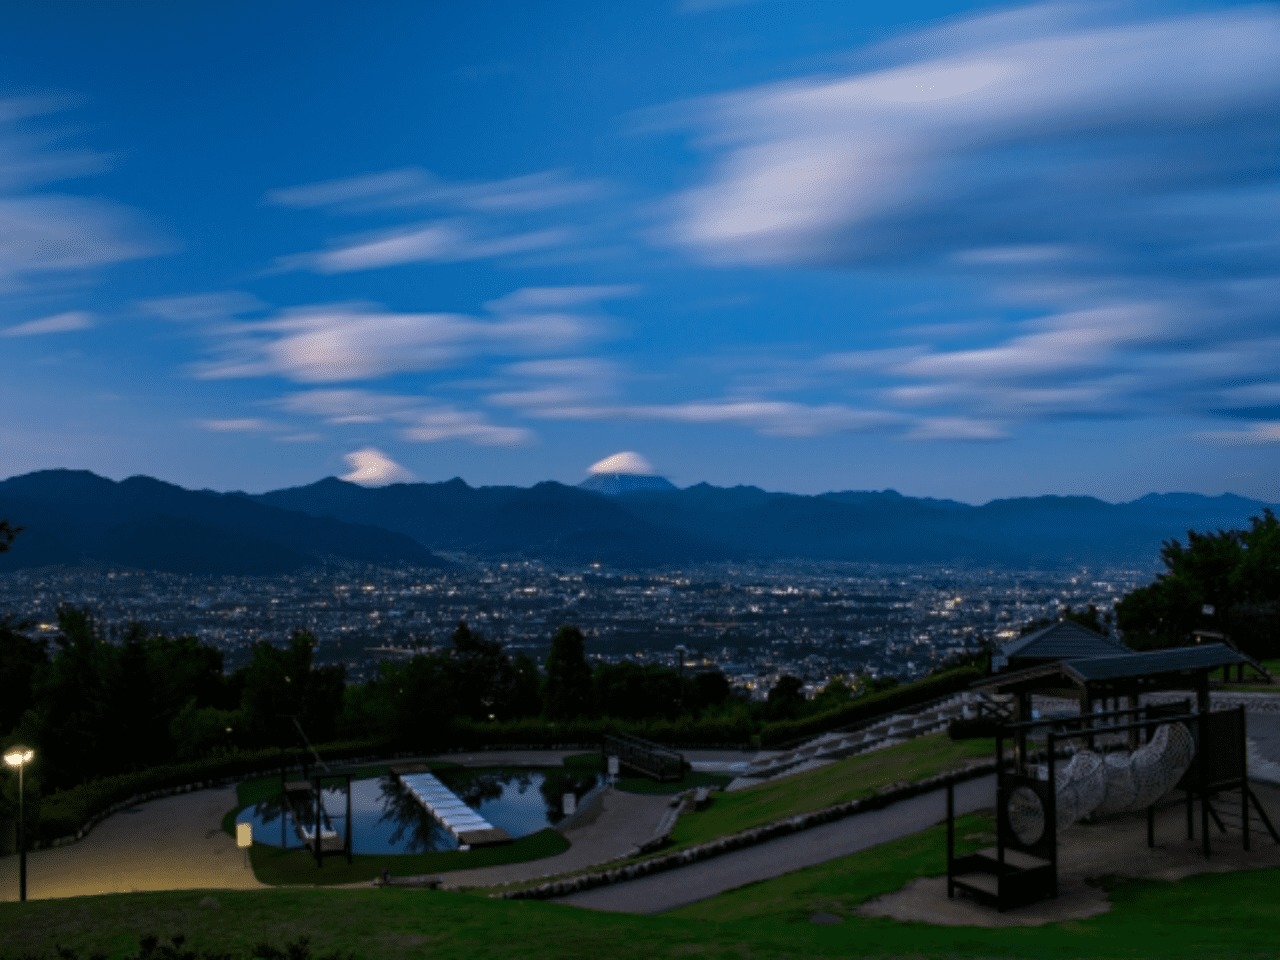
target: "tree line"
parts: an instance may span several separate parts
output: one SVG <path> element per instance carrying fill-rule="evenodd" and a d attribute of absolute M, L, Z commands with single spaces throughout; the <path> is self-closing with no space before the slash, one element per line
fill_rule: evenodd
<path fill-rule="evenodd" d="M 55 790 L 104 776 L 238 751 L 348 740 L 375 740 L 396 749 L 433 750 L 447 747 L 457 726 L 537 718 L 546 723 L 596 718 L 630 721 L 747 717 L 754 721 L 790 719 L 836 706 L 854 696 L 855 688 L 835 682 L 815 700 L 806 700 L 799 679 L 784 675 L 763 702 L 753 703 L 718 670 L 684 670 L 630 661 L 589 663 L 583 632 L 572 625 L 558 629 L 542 665 L 459 623 L 446 646 L 419 652 L 407 659 L 379 663 L 376 675 L 365 683 L 349 682 L 343 665 L 317 663 L 315 636 L 297 629 L 281 644 L 256 642 L 245 665 L 227 672 L 222 651 L 191 636 L 164 637 L 134 622 L 114 636 L 86 610 L 62 606 L 52 638 L 39 638 L 13 620 L 0 621 L 0 743 L 27 742 L 38 750 L 40 787 Z"/>

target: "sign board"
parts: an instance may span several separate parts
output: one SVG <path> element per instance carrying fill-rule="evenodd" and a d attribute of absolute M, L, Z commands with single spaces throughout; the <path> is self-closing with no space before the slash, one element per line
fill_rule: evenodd
<path fill-rule="evenodd" d="M 616 756 L 608 756 L 608 775 L 611 777 L 617 777 L 619 773 L 619 758 Z"/>
<path fill-rule="evenodd" d="M 562 801 L 562 809 L 565 816 L 573 815 L 576 811 L 576 797 L 572 792 L 563 794 Z"/>
<path fill-rule="evenodd" d="M 251 823 L 237 823 L 236 828 L 237 848 L 247 848 L 251 847 L 253 843 Z"/>

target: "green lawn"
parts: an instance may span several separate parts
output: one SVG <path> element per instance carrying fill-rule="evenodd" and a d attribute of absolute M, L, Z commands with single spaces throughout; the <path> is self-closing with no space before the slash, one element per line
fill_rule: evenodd
<path fill-rule="evenodd" d="M 361 960 L 520 957 L 524 960 L 715 958 L 766 960 L 815 957 L 986 958 L 1161 958 L 1167 960 L 1276 956 L 1275 892 L 1280 886 L 1280 870 L 1204 875 L 1177 883 L 1127 882 L 1112 886 L 1113 912 L 1099 917 L 1036 928 L 946 928 L 856 917 L 850 910 L 863 900 L 898 888 L 917 875 L 943 871 L 943 832 L 938 829 L 655 917 L 636 917 L 601 913 L 535 901 L 503 901 L 456 893 L 390 889 L 225 891 L 136 894 L 0 904 L 0 957 L 17 958 L 28 952 L 53 953 L 55 945 L 105 951 L 114 959 L 136 951 L 139 935 L 184 933 L 191 947 L 248 956 L 253 945 L 264 941 L 279 945 L 309 935 L 317 952 L 348 951 Z M 963 844 L 980 844 L 989 825 L 983 818 L 965 817 L 960 826 Z M 814 926 L 808 918 L 816 911 L 837 913 L 845 922 L 831 926 Z"/>
<path fill-rule="evenodd" d="M 879 788 L 902 781 L 916 781 L 962 765 L 965 761 L 990 757 L 994 751 L 993 740 L 953 741 L 941 734 L 916 739 L 896 746 L 839 761 L 813 771 L 782 778 L 740 791 L 716 794 L 707 810 L 682 816 L 673 831 L 672 840 L 675 846 L 694 845 L 797 814 L 815 811 L 838 803 L 869 796 Z"/>

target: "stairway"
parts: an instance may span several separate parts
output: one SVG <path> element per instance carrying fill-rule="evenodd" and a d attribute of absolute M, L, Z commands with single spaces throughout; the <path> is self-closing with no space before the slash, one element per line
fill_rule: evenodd
<path fill-rule="evenodd" d="M 992 847 L 954 859 L 948 881 L 948 896 L 953 898 L 958 891 L 1001 911 L 1030 904 L 1056 895 L 1056 875 L 1051 861 L 1021 851 L 1005 848 L 1002 859 L 998 848 Z"/>

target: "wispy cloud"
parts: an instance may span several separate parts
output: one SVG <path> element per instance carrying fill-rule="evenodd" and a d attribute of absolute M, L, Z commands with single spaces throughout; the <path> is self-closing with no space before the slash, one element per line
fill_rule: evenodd
<path fill-rule="evenodd" d="M 96 322 L 93 314 L 83 311 L 69 311 L 13 325 L 0 329 L 0 337 L 24 337 L 73 332 L 92 328 Z"/>
<path fill-rule="evenodd" d="M 64 132 L 36 126 L 70 104 L 60 98 L 0 98 L 0 290 L 21 291 L 36 285 L 78 280 L 104 266 L 159 253 L 165 246 L 134 210 L 110 200 L 51 192 L 49 184 L 97 173 L 111 165 L 108 156 L 84 148 L 63 146 Z"/>
<path fill-rule="evenodd" d="M 1232 446 L 1247 446 L 1280 444 L 1280 420 L 1256 422 L 1244 429 L 1234 430 L 1205 431 L 1197 435 L 1199 439 L 1209 443 Z"/>
<path fill-rule="evenodd" d="M 211 432 L 222 433 L 270 433 L 281 429 L 279 424 L 259 418 L 232 418 L 228 419 L 206 419 L 199 421 L 200 427 Z"/>
<path fill-rule="evenodd" d="M 483 446 L 514 446 L 526 444 L 533 439 L 533 434 L 528 429 L 493 424 L 481 413 L 474 411 L 462 411 L 449 407 L 420 411 L 414 415 L 413 422 L 400 433 L 406 439 L 419 442 L 438 442 L 450 440 L 459 440 Z"/>
<path fill-rule="evenodd" d="M 732 265 L 809 265 L 896 270 L 901 275 L 957 280 L 986 293 L 959 305 L 969 318 L 979 309 L 993 318 L 979 344 L 941 349 L 944 332 L 904 329 L 908 345 L 828 357 L 818 367 L 886 380 L 882 403 L 914 408 L 907 435 L 921 440 L 957 433 L 1000 435 L 1023 420 L 1039 418 L 1227 413 L 1240 387 L 1280 369 L 1280 345 L 1267 340 L 1280 302 L 1280 171 L 1274 161 L 1280 130 L 1280 13 L 1270 6 L 1163 15 L 1125 14 L 1114 8 L 1047 5 L 966 18 L 865 52 L 865 68 L 749 89 L 697 103 L 687 110 L 713 163 L 704 181 L 675 198 L 668 240 L 703 260 Z M 1248 436 L 1269 436 L 1269 421 L 1262 419 Z"/>
<path fill-rule="evenodd" d="M 423 223 L 337 239 L 326 249 L 277 258 L 274 269 L 284 271 L 303 269 L 324 274 L 347 273 L 417 263 L 444 263 L 495 258 L 544 250 L 565 245 L 572 233 L 564 228 L 536 230 L 502 235 L 479 236 L 472 227 L 459 221 Z"/>
<path fill-rule="evenodd" d="M 254 295 L 239 291 L 222 291 L 151 299 L 139 303 L 140 308 L 147 314 L 175 322 L 199 324 L 208 324 L 234 321 L 246 315 L 260 313 L 269 307 Z"/>
<path fill-rule="evenodd" d="M 540 297 L 555 299 L 554 292 L 542 289 L 532 295 L 533 301 L 521 308 L 518 294 L 488 317 L 473 317 L 459 314 L 391 312 L 368 304 L 335 304 L 289 308 L 261 319 L 219 324 L 207 330 L 213 340 L 213 357 L 194 366 L 195 375 L 206 380 L 274 376 L 305 383 L 331 383 L 376 379 L 398 373 L 444 369 L 481 356 L 498 357 L 534 356 L 558 353 L 600 336 L 607 324 L 592 301 L 616 294 L 616 288 L 598 288 L 590 299 L 582 294 L 585 288 L 572 288 L 574 309 L 539 308 L 534 304 Z"/>
<path fill-rule="evenodd" d="M 448 182 L 425 170 L 411 167 L 271 191 L 266 198 L 273 205 L 351 215 L 398 212 L 414 216 L 410 222 L 330 239 L 325 248 L 278 257 L 272 271 L 307 270 L 327 275 L 422 263 L 447 263 L 540 254 L 570 245 L 579 237 L 577 229 L 538 221 L 549 212 L 591 201 L 602 194 L 601 184 L 574 180 L 561 170 L 498 180 L 471 182 Z M 435 216 L 422 220 L 424 212 Z"/>
<path fill-rule="evenodd" d="M 810 437 L 840 432 L 855 432 L 878 429 L 903 423 L 906 419 L 900 414 L 875 410 L 860 409 L 838 404 L 809 404 L 786 401 L 747 399 L 717 399 L 678 403 L 583 406 L 550 406 L 528 411 L 530 415 L 550 419 L 585 420 L 647 420 L 691 424 L 740 426 L 767 436 L 790 437 Z"/>
<path fill-rule="evenodd" d="M 447 209 L 491 213 L 530 213 L 591 201 L 605 190 L 601 182 L 576 180 L 564 171 L 554 170 L 505 179 L 469 182 L 453 182 L 442 179 L 422 168 L 409 167 L 269 191 L 266 200 L 274 205 L 307 209 L 319 209 L 350 214 L 392 209 Z"/>
<path fill-rule="evenodd" d="M 315 417 L 330 425 L 389 425 L 400 439 L 424 443 L 457 440 L 483 446 L 512 446 L 526 444 L 534 439 L 532 432 L 524 428 L 494 423 L 483 412 L 458 409 L 455 405 L 442 403 L 429 397 L 388 394 L 362 389 L 312 390 L 288 395 L 277 401 L 277 406 L 291 413 Z"/>

